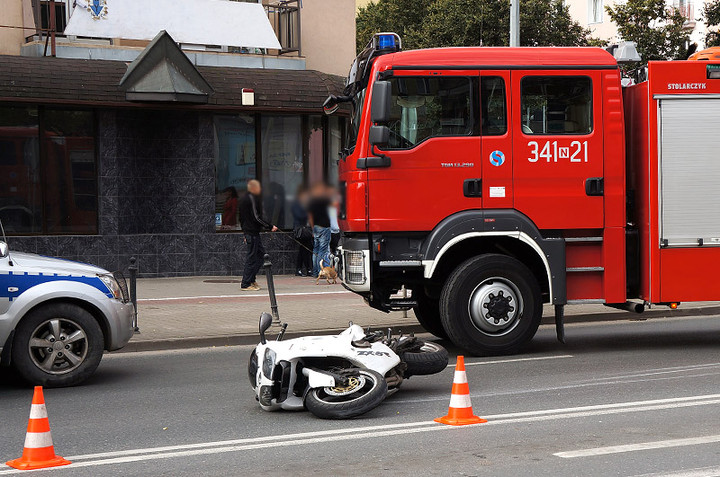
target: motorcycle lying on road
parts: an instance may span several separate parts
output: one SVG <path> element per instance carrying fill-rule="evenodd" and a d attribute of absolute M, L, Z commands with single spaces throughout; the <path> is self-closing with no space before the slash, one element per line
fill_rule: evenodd
<path fill-rule="evenodd" d="M 389 395 L 397 391 L 409 376 L 436 374 L 448 366 L 448 352 L 435 342 L 423 341 L 412 335 L 393 336 L 391 331 L 370 331 L 350 322 L 349 327 L 338 335 L 300 337 L 282 341 L 288 323 L 280 323 L 270 261 L 266 254 L 265 266 L 272 313 L 262 313 L 259 322 L 260 342 L 251 354 L 248 366 L 249 379 L 261 408 L 267 411 L 284 410 L 308 410 L 317 417 L 328 419 L 343 419 L 355 417 L 374 409 Z M 275 324 L 280 330 L 276 340 L 267 340 L 266 333 Z"/>

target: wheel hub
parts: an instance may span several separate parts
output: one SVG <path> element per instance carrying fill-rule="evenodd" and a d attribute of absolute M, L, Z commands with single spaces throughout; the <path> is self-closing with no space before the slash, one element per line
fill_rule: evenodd
<path fill-rule="evenodd" d="M 42 323 L 33 331 L 28 346 L 28 350 L 33 363 L 44 372 L 55 375 L 66 374 L 78 368 L 85 360 L 88 350 L 88 339 L 84 329 L 72 320 L 64 318 L 53 318 Z"/>
<path fill-rule="evenodd" d="M 325 388 L 325 392 L 329 395 L 334 396 L 344 396 L 353 393 L 365 385 L 365 376 L 359 375 L 355 376 L 348 377 L 348 384 L 345 386 L 338 386 Z"/>
<path fill-rule="evenodd" d="M 505 278 L 491 278 L 482 282 L 471 294 L 468 307 L 471 319 L 474 326 L 483 333 L 496 336 L 508 333 L 518 324 L 522 311 L 522 298 L 515 284 Z"/>

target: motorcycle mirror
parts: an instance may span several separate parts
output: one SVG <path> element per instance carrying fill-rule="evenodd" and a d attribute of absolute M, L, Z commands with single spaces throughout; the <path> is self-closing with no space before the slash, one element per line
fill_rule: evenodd
<path fill-rule="evenodd" d="M 261 344 L 266 344 L 267 341 L 265 336 L 265 332 L 269 329 L 272 324 L 273 320 L 272 315 L 266 312 L 261 314 L 259 322 L 259 332 L 261 340 Z"/>

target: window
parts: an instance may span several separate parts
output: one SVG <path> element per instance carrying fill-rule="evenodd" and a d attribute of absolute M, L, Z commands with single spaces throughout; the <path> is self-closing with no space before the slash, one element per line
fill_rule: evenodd
<path fill-rule="evenodd" d="M 67 26 L 68 18 L 67 14 L 68 8 L 65 1 L 61 0 L 55 0 L 55 20 L 56 32 L 62 34 Z M 51 5 L 49 1 L 41 1 L 40 5 L 41 25 L 43 29 L 50 29 L 51 19 L 50 15 L 51 9 Z"/>
<path fill-rule="evenodd" d="M 237 194 L 245 192 L 247 181 L 256 177 L 256 160 L 255 121 L 254 116 L 240 115 L 238 116 L 219 116 L 215 118 L 216 151 L 215 156 L 216 184 L 216 229 L 223 230 L 239 230 L 237 206 Z"/>
<path fill-rule="evenodd" d="M 44 158 L 43 166 L 45 203 L 45 224 L 46 232 L 52 234 L 90 234 L 97 233 L 97 177 L 94 133 L 94 115 L 91 111 L 47 110 L 43 113 L 43 131 L 41 148 Z"/>
<path fill-rule="evenodd" d="M 507 130 L 506 96 L 504 80 L 500 77 L 483 77 L 481 80 L 481 111 L 482 135 L 486 136 L 501 135 L 505 134 Z"/>
<path fill-rule="evenodd" d="M 521 104 L 522 130 L 524 134 L 533 135 L 553 135 L 570 134 L 581 135 L 591 133 L 593 128 L 592 119 L 592 83 L 590 78 L 582 76 L 529 76 L 522 79 L 521 84 Z"/>
<path fill-rule="evenodd" d="M 390 149 L 410 148 L 431 137 L 471 135 L 474 131 L 472 99 L 472 82 L 470 78 L 462 77 L 396 77 L 391 79 L 392 87 L 392 109 L 388 126 L 390 130 Z"/>
<path fill-rule="evenodd" d="M 291 229 L 293 224 L 290 207 L 298 187 L 304 183 L 302 121 L 301 116 L 263 116 L 261 130 L 262 168 L 263 203 L 266 216 L 273 224 L 284 229 Z"/>
<path fill-rule="evenodd" d="M 0 111 L 0 217 L 7 233 L 16 234 L 97 234 L 97 165 L 95 147 L 94 116 L 91 111 L 48 109 L 32 107 L 2 107 Z"/>
<path fill-rule="evenodd" d="M 42 193 L 40 173 L 39 132 L 39 116 L 38 109 L 33 107 L 0 108 L 0 218 L 7 234 L 42 233 Z"/>
<path fill-rule="evenodd" d="M 603 0 L 589 0 L 588 7 L 589 11 L 588 16 L 588 23 L 603 23 Z"/>

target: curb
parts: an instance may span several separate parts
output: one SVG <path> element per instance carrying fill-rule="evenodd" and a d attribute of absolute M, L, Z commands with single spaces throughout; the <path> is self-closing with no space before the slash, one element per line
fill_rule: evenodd
<path fill-rule="evenodd" d="M 257 332 L 251 333 L 166 339 L 130 341 L 123 349 L 113 352 L 113 354 L 149 351 L 159 351 L 194 348 L 252 345 L 259 343 L 259 336 Z M 595 313 L 572 315 L 565 315 L 566 325 L 576 323 L 618 321 L 627 320 L 631 321 L 673 317 L 720 315 L 720 306 L 697 308 L 687 308 L 674 310 L 664 309 L 653 309 L 640 314 L 628 312 Z M 329 334 L 338 334 L 347 328 L 332 328 L 287 332 L 284 338 L 289 339 L 303 336 Z M 410 333 L 423 333 L 426 331 L 419 324 L 407 325 L 393 325 L 388 323 L 387 326 L 397 332 Z M 545 315 L 541 323 L 543 325 L 554 325 L 554 317 Z"/>

